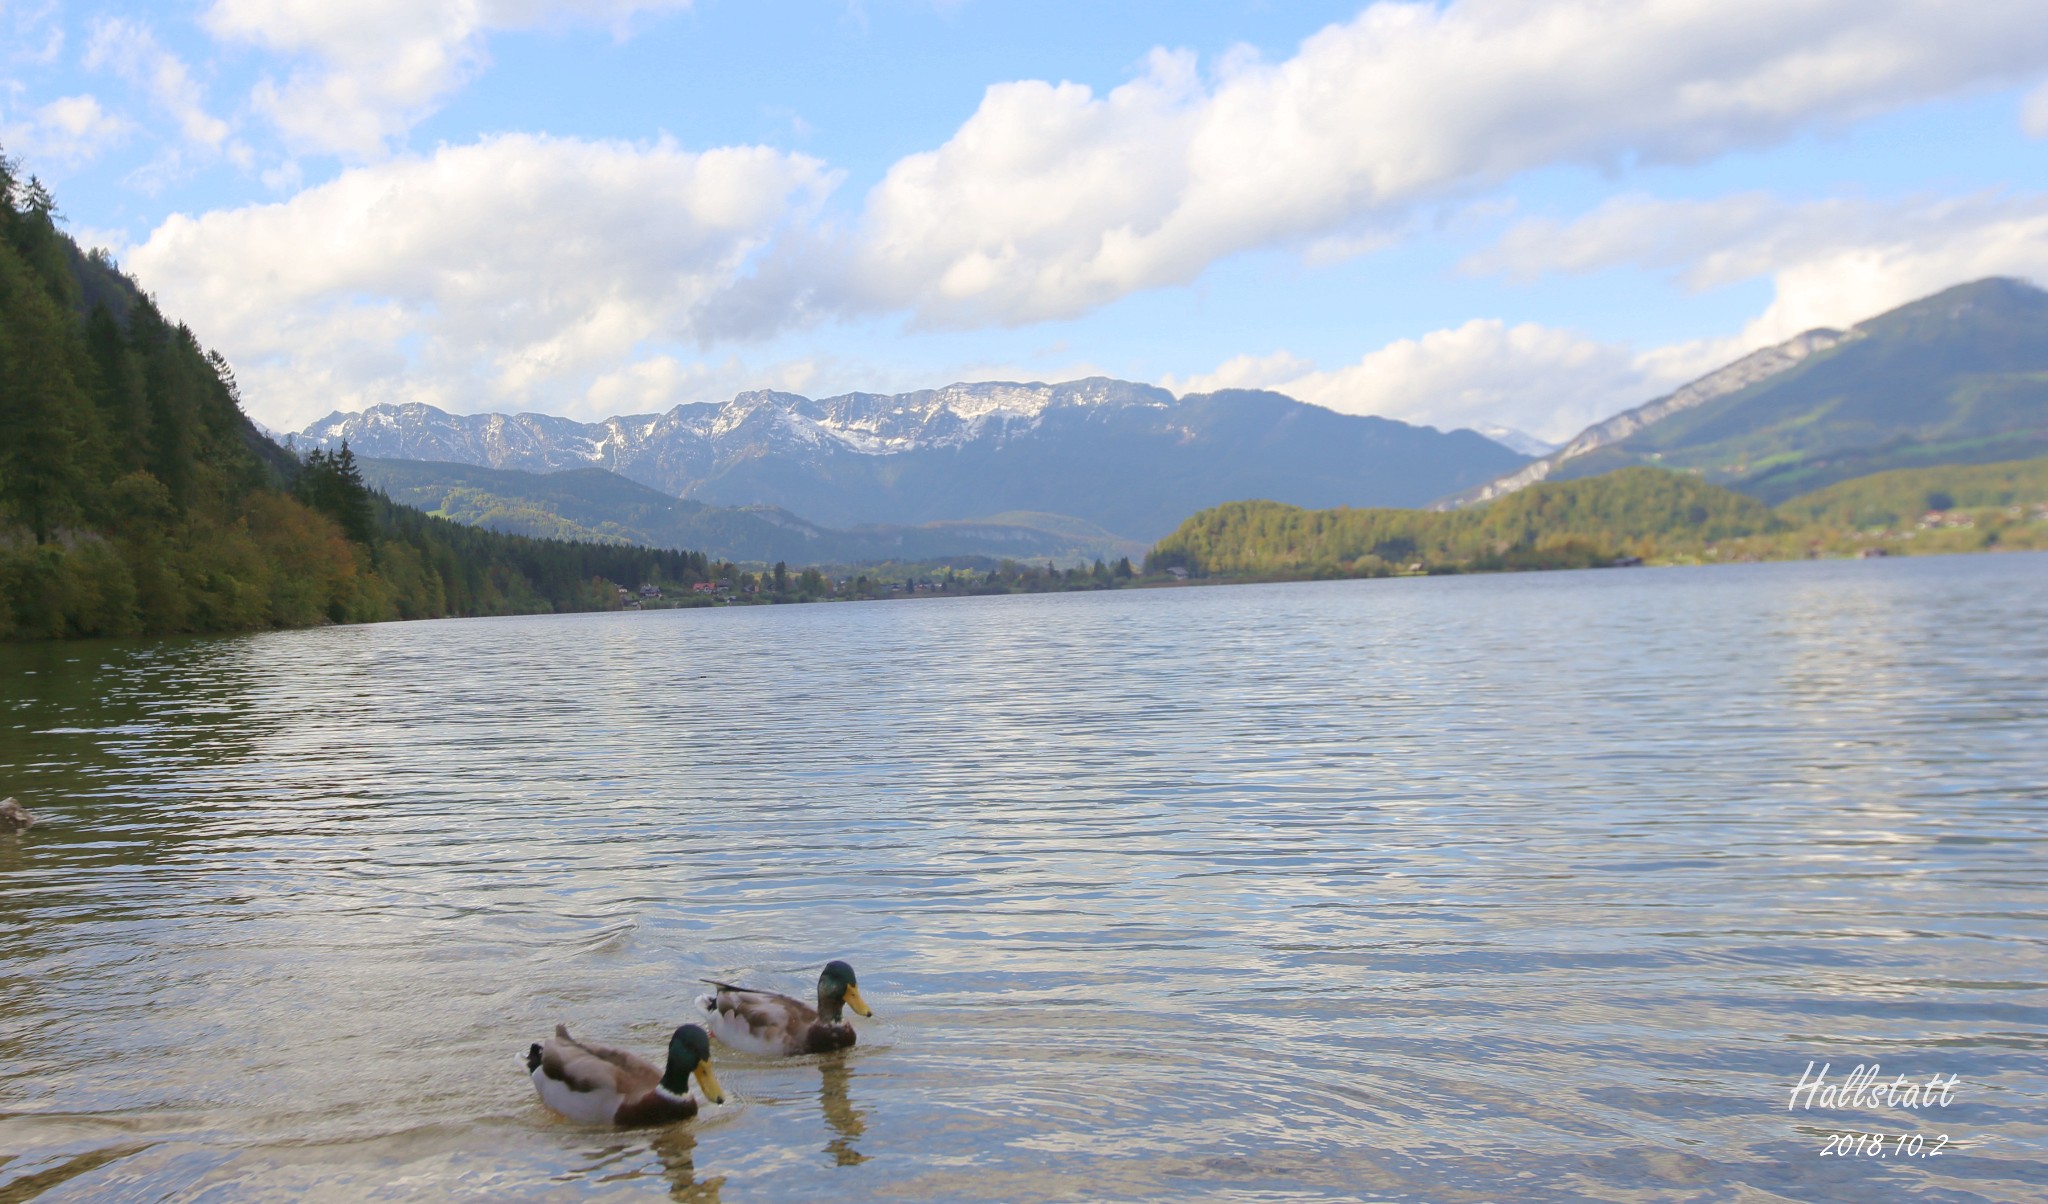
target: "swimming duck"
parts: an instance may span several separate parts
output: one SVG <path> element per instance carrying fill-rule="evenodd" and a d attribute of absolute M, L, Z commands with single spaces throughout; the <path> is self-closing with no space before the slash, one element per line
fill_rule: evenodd
<path fill-rule="evenodd" d="M 14 798 L 10 797 L 0 801 L 0 831 L 25 831 L 33 826 L 35 821 L 32 815 Z"/>
<path fill-rule="evenodd" d="M 641 1126 L 666 1124 L 694 1117 L 700 1105 L 689 1093 L 692 1075 L 712 1103 L 723 1103 L 723 1092 L 712 1069 L 708 1036 L 703 1028 L 692 1023 L 678 1027 L 670 1038 L 665 1071 L 625 1050 L 575 1040 L 559 1023 L 551 1040 L 531 1045 L 525 1062 L 542 1103 L 567 1118 L 584 1123 Z"/>
<path fill-rule="evenodd" d="M 850 1047 L 856 1043 L 855 1029 L 842 1018 L 842 1007 L 850 1007 L 859 1017 L 873 1016 L 859 993 L 854 969 L 846 962 L 835 960 L 825 966 L 818 979 L 816 1007 L 785 995 L 708 980 L 716 993 L 699 997 L 696 1004 L 707 1013 L 706 1025 L 724 1043 L 743 1052 L 772 1056 L 825 1053 Z"/>

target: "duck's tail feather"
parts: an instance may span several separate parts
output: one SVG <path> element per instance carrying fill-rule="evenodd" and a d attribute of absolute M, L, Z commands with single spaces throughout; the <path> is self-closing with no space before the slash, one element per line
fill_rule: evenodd
<path fill-rule="evenodd" d="M 535 1070 L 541 1065 L 543 1058 L 542 1047 L 540 1043 L 532 1043 L 526 1055 L 526 1067 L 529 1073 Z"/>

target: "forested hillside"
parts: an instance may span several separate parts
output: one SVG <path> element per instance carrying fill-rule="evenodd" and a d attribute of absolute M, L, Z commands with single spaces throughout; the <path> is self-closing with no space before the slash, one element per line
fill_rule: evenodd
<path fill-rule="evenodd" d="M 1448 512 L 1399 509 L 1309 510 L 1263 501 L 1233 503 L 1196 514 L 1153 550 L 1147 569 L 1180 568 L 1199 575 L 1255 576 L 1270 575 L 1366 576 L 1402 570 L 1415 563 L 1436 570 L 1484 571 L 1490 569 L 1583 567 L 1607 562 L 1673 539 L 1701 542 L 1772 532 L 1786 524 L 1760 502 L 1687 476 L 1653 468 L 1632 468 L 1589 480 L 1542 484 L 1478 508 Z"/>
<path fill-rule="evenodd" d="M 1842 482 L 1786 502 L 1778 508 L 1781 514 L 1795 521 L 1859 528 L 1911 526 L 1923 521 L 1927 513 L 1989 508 L 2032 507 L 2048 501 L 2048 457 L 1979 465 L 1955 465 L 1886 471 Z"/>
<path fill-rule="evenodd" d="M 1370 576 L 1406 571 L 1457 572 L 1583 567 L 1649 561 L 1684 563 L 2048 549 L 2048 458 L 2005 463 L 1891 471 L 1843 482 L 1770 509 L 1750 496 L 1704 482 L 1697 475 L 1647 467 L 1626 468 L 1602 476 L 1539 484 L 1473 508 L 1447 512 L 1404 510 L 1306 510 L 1264 501 L 1235 503 L 1200 513 L 1155 547 L 1146 562 L 1150 572 L 1179 568 L 1193 575 L 1239 579 Z"/>
<path fill-rule="evenodd" d="M 618 605 L 616 585 L 697 581 L 714 570 L 701 555 L 510 537 L 466 528 L 388 503 L 364 489 L 350 454 L 319 455 L 304 465 L 260 435 L 240 410 L 233 373 L 102 257 L 85 255 L 57 228 L 55 203 L 42 186 L 0 155 L 0 639 L 152 633 L 217 632 L 364 620 L 582 609 Z"/>

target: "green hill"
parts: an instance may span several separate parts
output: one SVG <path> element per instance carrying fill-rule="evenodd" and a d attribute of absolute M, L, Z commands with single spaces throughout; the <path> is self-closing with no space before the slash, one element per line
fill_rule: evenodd
<path fill-rule="evenodd" d="M 1619 441 L 1558 460 L 1550 480 L 1590 477 L 1635 463 L 1701 472 L 1706 479 L 1775 503 L 1840 481 L 1896 468 L 1995 462 L 2048 453 L 2048 293 L 2020 280 L 1996 278 L 1958 286 L 1858 324 L 1839 341 L 1756 383 L 1657 419 Z"/>
<path fill-rule="evenodd" d="M 1204 576 L 1354 576 L 1396 571 L 1417 563 L 1435 571 L 1589 566 L 1679 545 L 1700 547 L 1714 541 L 1778 532 L 1788 524 L 1757 500 L 1682 474 L 1638 466 L 1593 479 L 1540 484 L 1481 507 L 1447 512 L 1391 509 L 1310 510 L 1263 501 L 1233 503 L 1196 514 L 1152 550 L 1147 570 L 1179 567 Z"/>
<path fill-rule="evenodd" d="M 188 327 L 173 323 L 106 258 L 85 255 L 57 228 L 54 202 L 38 182 L 20 180 L 14 163 L 0 155 L 0 639 L 222 631 L 391 618 L 580 609 L 619 605 L 617 585 L 698 581 L 716 569 L 700 554 L 517 538 L 471 529 L 376 499 L 362 486 L 352 456 L 320 454 L 302 463 L 261 435 L 241 411 L 234 376 L 222 357 L 204 352 Z"/>
<path fill-rule="evenodd" d="M 2048 457 L 1989 464 L 1894 470 L 1849 480 L 1789 500 L 1778 507 L 1779 514 L 1794 522 L 1856 528 L 1909 526 L 1930 511 L 1974 510 L 1985 508 L 2033 507 L 2048 502 Z"/>
<path fill-rule="evenodd" d="M 1404 571 L 1457 572 L 1601 566 L 1640 560 L 1676 563 L 2048 549 L 2048 456 L 2024 461 L 1889 471 L 1844 482 L 1790 500 L 1775 508 L 1690 474 L 1637 466 L 1590 478 L 1540 483 L 1485 504 L 1458 510 L 1309 510 L 1263 501 L 1233 503 L 1196 514 L 1154 548 L 1145 563 L 1149 573 L 1179 568 L 1197 576 L 1274 579 L 1381 575 Z"/>
<path fill-rule="evenodd" d="M 523 535 L 665 547 L 693 547 L 733 561 L 848 564 L 971 556 L 1071 560 L 1142 555 L 1144 545 L 1123 540 L 1084 521 L 1060 515 L 1013 513 L 985 521 L 829 529 L 770 506 L 720 507 L 671 496 L 600 467 L 542 474 L 445 462 L 365 458 L 359 461 L 365 481 L 397 501 L 466 524 Z"/>

